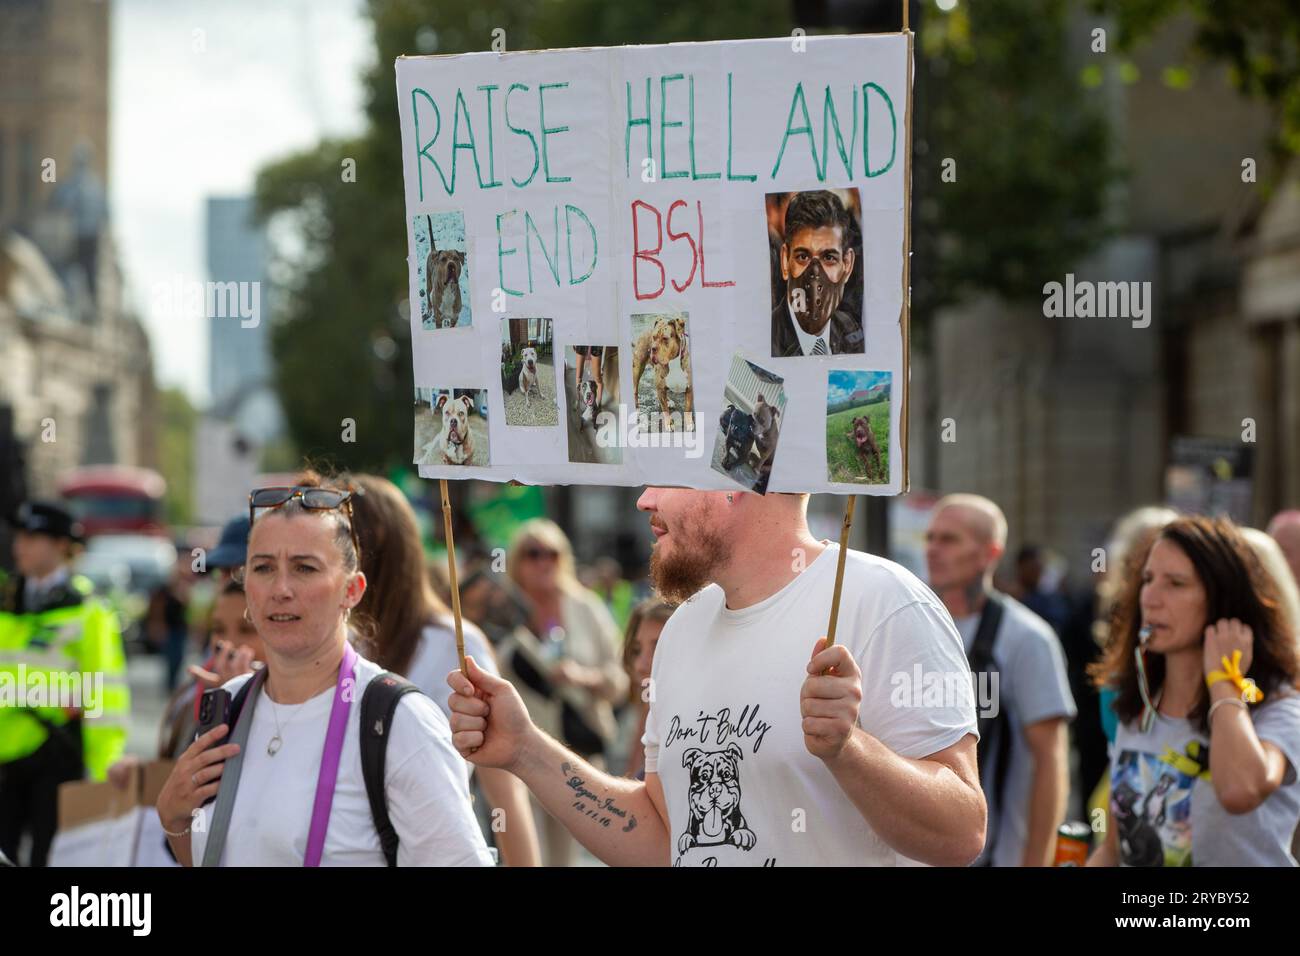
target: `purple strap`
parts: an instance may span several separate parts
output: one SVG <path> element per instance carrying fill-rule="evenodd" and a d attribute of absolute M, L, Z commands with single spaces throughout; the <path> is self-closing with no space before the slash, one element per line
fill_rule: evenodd
<path fill-rule="evenodd" d="M 308 867 L 318 867 L 321 860 L 337 777 L 342 748 L 346 733 L 351 704 L 355 694 L 355 669 L 357 655 L 350 643 L 346 642 L 333 701 L 318 779 L 304 865 Z"/>

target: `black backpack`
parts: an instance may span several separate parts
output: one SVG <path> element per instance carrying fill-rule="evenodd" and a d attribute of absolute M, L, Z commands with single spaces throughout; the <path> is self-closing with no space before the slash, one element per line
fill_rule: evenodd
<path fill-rule="evenodd" d="M 977 865 L 991 865 L 992 853 L 998 837 L 996 815 L 1001 816 L 1010 754 L 1011 734 L 1012 729 L 1004 707 L 1000 706 L 995 717 L 978 716 L 978 727 L 980 738 L 977 745 L 977 759 L 981 774 L 981 783 L 986 792 L 986 800 L 991 795 L 986 847 Z M 993 656 L 994 645 L 1004 614 L 1004 603 L 1000 594 L 991 591 L 987 597 L 968 656 L 969 665 L 974 676 L 983 673 L 995 673 L 999 670 Z M 984 771 L 991 763 L 994 769 L 992 780 L 986 779 Z"/>
<path fill-rule="evenodd" d="M 370 682 L 363 693 L 360 710 L 361 730 L 360 748 L 363 776 L 374 822 L 388 866 L 396 866 L 399 839 L 389 817 L 384 786 L 387 740 L 396 709 L 402 697 L 409 693 L 421 693 L 416 686 L 404 678 L 385 671 Z M 234 727 L 253 682 L 250 678 L 241 686 L 231 704 L 229 727 Z"/>

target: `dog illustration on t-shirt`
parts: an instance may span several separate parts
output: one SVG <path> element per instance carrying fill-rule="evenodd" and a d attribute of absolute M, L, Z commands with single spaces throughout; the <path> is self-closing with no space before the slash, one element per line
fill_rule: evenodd
<path fill-rule="evenodd" d="M 745 850 L 751 850 L 757 839 L 747 825 L 740 808 L 739 761 L 744 757 L 741 748 L 733 741 L 722 751 L 706 752 L 693 747 L 683 752 L 683 766 L 690 771 L 689 805 L 690 817 L 686 831 L 678 839 L 678 853 L 684 853 L 694 846 L 715 846 L 732 844 Z"/>

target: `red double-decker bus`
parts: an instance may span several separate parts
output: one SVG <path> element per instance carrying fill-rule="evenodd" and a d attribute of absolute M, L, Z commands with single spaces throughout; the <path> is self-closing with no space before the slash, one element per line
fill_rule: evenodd
<path fill-rule="evenodd" d="M 80 467 L 65 474 L 59 484 L 59 493 L 72 512 L 82 524 L 87 537 L 106 534 L 142 534 L 166 537 L 168 532 L 163 517 L 163 499 L 166 492 L 166 482 L 160 474 L 150 469 L 114 465 Z"/>

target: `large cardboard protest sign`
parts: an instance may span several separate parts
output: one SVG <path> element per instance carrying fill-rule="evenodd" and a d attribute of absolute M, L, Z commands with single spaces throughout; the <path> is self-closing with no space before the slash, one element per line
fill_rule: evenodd
<path fill-rule="evenodd" d="M 423 477 L 510 480 L 542 484 L 674 485 L 706 489 L 894 494 L 906 489 L 907 318 L 904 301 L 911 71 L 909 35 L 899 34 L 400 58 L 397 67 L 409 250 L 409 295 L 414 362 L 415 461 Z"/>

